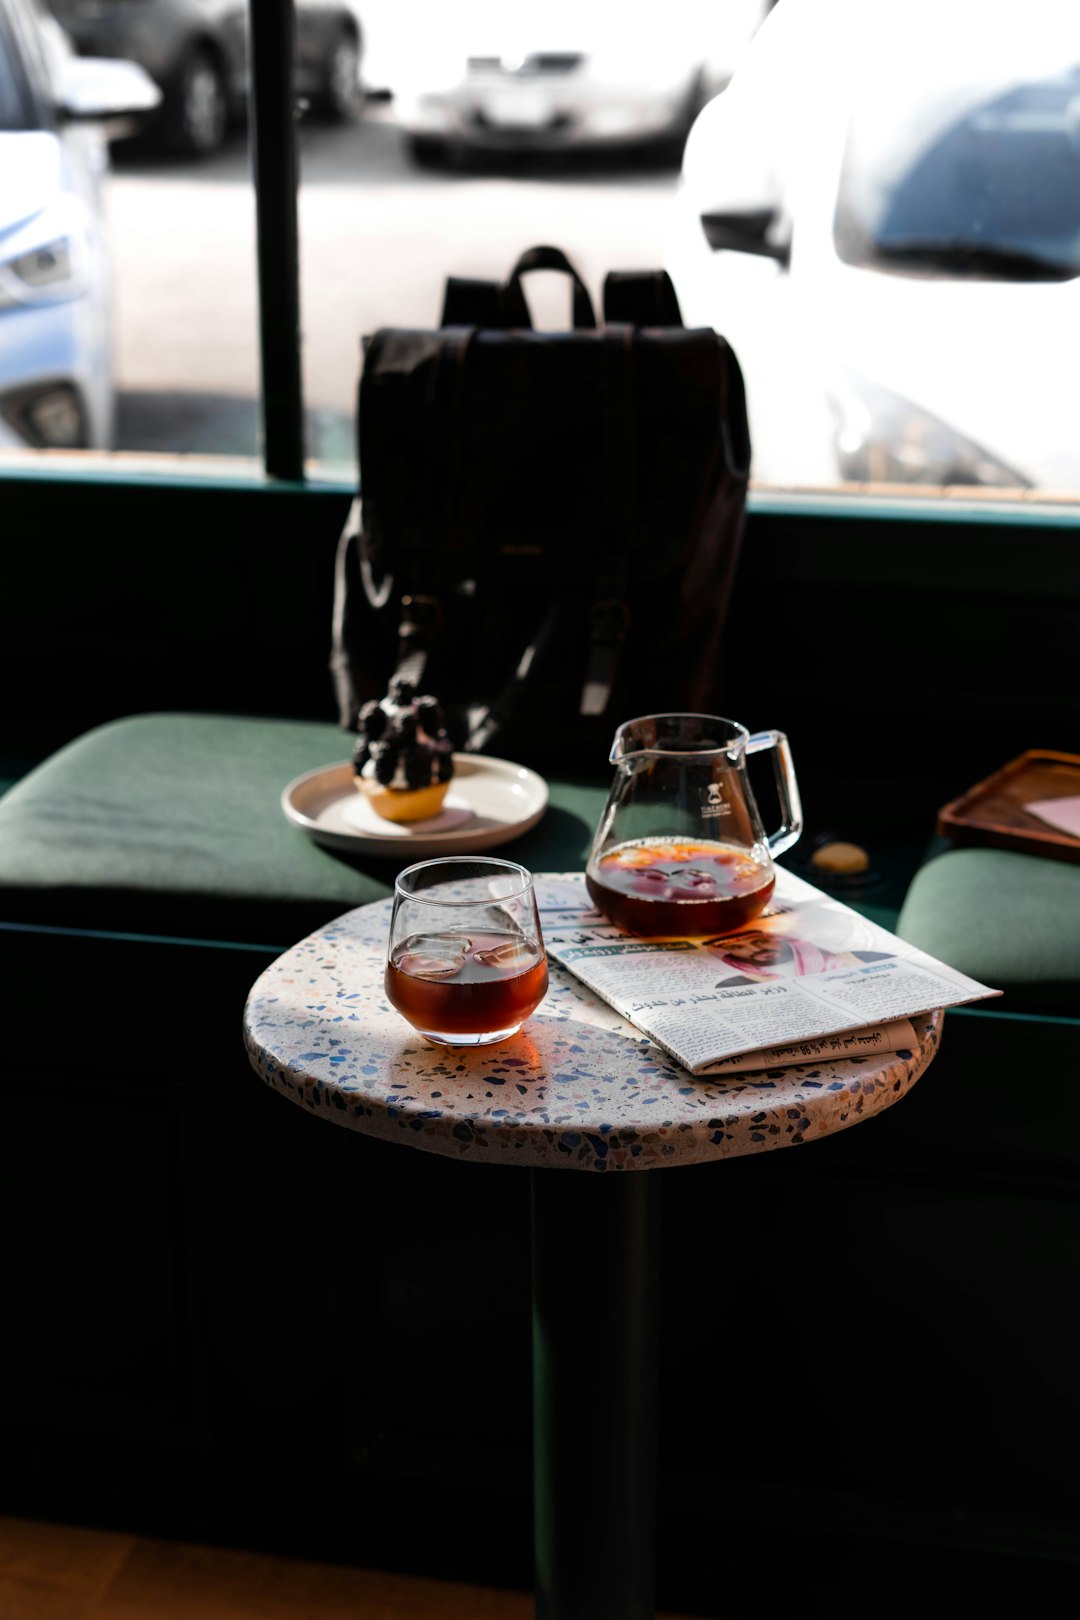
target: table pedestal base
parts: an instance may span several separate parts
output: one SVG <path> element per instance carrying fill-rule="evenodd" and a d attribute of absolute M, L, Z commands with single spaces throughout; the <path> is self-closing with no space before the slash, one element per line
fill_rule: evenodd
<path fill-rule="evenodd" d="M 654 1613 L 654 1565 L 657 1398 L 659 1179 L 655 1174 L 532 1170 L 535 1612 L 538 1620 L 652 1620 Z"/>

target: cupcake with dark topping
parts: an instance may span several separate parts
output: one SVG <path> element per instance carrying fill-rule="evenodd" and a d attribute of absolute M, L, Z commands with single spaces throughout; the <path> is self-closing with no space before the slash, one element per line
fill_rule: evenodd
<path fill-rule="evenodd" d="M 433 696 L 417 695 L 411 682 L 396 676 L 385 698 L 365 704 L 358 717 L 359 736 L 352 757 L 356 786 L 366 796 L 376 813 L 388 821 L 403 823 L 435 817 L 441 808 L 453 774 L 453 751 L 440 704 Z"/>

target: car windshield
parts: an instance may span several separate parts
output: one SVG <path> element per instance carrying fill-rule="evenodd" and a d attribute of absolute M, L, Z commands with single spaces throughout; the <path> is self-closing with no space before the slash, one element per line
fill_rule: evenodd
<path fill-rule="evenodd" d="M 868 97 L 852 117 L 843 160 L 834 223 L 836 250 L 847 263 L 1006 279 L 1068 279 L 1080 274 L 1080 61 L 1050 75 L 1004 86 L 980 84 L 928 94 L 898 121 L 887 98 L 872 104 Z"/>

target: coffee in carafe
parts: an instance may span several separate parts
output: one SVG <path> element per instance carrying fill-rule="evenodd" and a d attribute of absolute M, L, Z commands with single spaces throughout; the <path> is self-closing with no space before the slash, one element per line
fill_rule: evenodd
<path fill-rule="evenodd" d="M 756 918 L 768 904 L 776 881 L 772 858 L 797 841 L 802 825 L 798 791 L 786 738 L 779 731 L 751 735 L 739 724 L 721 717 L 677 714 L 647 716 L 626 723 L 617 730 L 610 758 L 616 770 L 609 797 L 597 829 L 586 870 L 586 885 L 594 904 L 617 926 L 646 937 L 705 937 L 735 932 Z M 746 773 L 746 755 L 772 748 L 783 823 L 776 833 L 765 835 Z"/>

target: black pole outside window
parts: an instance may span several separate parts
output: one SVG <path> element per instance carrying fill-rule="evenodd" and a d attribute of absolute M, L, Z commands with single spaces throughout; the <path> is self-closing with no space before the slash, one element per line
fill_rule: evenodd
<path fill-rule="evenodd" d="M 256 207 L 264 466 L 268 476 L 301 482 L 304 475 L 304 431 L 300 341 L 299 257 L 297 210 L 298 171 L 293 76 L 294 0 L 249 0 L 250 82 L 250 130 Z"/>

